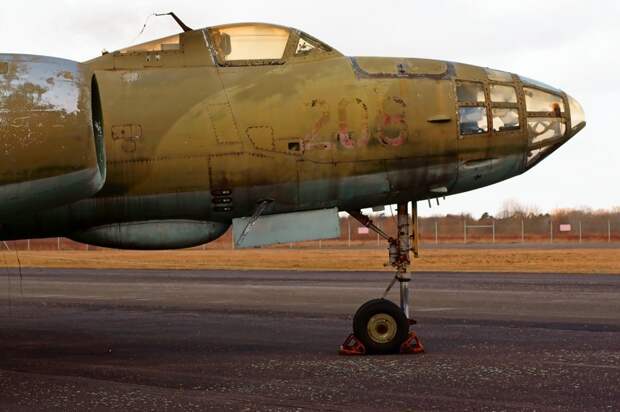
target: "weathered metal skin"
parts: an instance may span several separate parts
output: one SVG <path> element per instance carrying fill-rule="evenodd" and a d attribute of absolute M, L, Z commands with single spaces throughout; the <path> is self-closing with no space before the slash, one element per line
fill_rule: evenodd
<path fill-rule="evenodd" d="M 72 233 L 69 237 L 74 240 L 98 246 L 137 250 L 154 250 L 186 248 L 201 245 L 217 239 L 226 232 L 230 225 L 217 222 L 206 222 L 187 220 L 163 220 L 161 221 L 145 221 L 121 223 L 93 227 L 83 231 Z"/>
<path fill-rule="evenodd" d="M 228 65 L 218 56 L 210 28 L 180 34 L 178 45 L 157 49 L 138 47 L 107 54 L 84 64 L 95 73 L 101 97 L 108 178 L 100 193 L 72 204 L 7 221 L 0 227 L 0 237 L 8 239 L 65 235 L 97 226 L 149 220 L 193 220 L 228 223 L 235 217 L 251 216 L 260 201 L 270 200 L 266 214 L 337 207 L 346 210 L 441 197 L 493 184 L 525 172 L 527 159 L 529 135 L 522 79 L 505 72 L 506 79 L 493 80 L 484 68 L 457 63 L 421 59 L 397 58 L 347 57 L 328 47 L 317 47 L 311 54 L 294 51 L 304 34 L 291 28 L 284 56 L 276 61 L 243 61 Z M 492 85 L 509 85 L 517 91 L 518 101 L 514 103 L 522 124 L 515 129 L 462 136 L 459 132 L 459 106 L 456 85 L 464 80 L 481 84 L 488 102 Z M 572 128 L 569 109 L 561 114 L 569 131 L 555 143 L 559 147 L 583 127 Z M 488 123 L 492 125 L 491 104 L 487 102 Z"/>
<path fill-rule="evenodd" d="M 92 196 L 100 190 L 105 180 L 105 163 L 102 142 L 98 152 L 92 119 L 91 72 L 88 66 L 66 60 L 46 57 L 0 54 L 0 219 L 12 220 L 14 215 L 50 208 Z"/>

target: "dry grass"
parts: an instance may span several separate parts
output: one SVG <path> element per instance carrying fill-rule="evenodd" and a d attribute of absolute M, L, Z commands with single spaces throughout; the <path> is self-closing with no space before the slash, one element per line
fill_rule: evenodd
<path fill-rule="evenodd" d="M 384 266 L 388 254 L 383 250 L 324 250 L 253 249 L 249 250 L 193 250 L 154 252 L 134 252 L 109 250 L 91 251 L 23 251 L 18 253 L 23 267 L 84 268 L 103 268 L 156 269 L 264 269 L 287 270 L 354 270 L 365 271 L 390 270 Z M 615 249 L 443 249 L 421 250 L 421 258 L 414 262 L 414 271 L 455 271 L 526 272 L 590 273 L 620 273 L 620 250 Z M 18 264 L 15 253 L 2 252 L 3 264 L 14 267 Z"/>

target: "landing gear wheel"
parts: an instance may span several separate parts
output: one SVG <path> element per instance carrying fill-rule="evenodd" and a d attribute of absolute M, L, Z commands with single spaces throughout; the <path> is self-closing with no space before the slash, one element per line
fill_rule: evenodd
<path fill-rule="evenodd" d="M 403 343 L 408 338 L 409 332 L 409 322 L 402 310 L 397 305 L 386 299 L 374 299 L 363 304 L 357 311 L 353 319 L 353 331 L 356 338 L 365 346 L 367 353 L 374 354 L 381 354 L 398 353 Z"/>
<path fill-rule="evenodd" d="M 409 332 L 409 325 L 417 323 L 411 319 L 409 311 L 409 283 L 411 276 L 409 269 L 411 262 L 411 250 L 417 258 L 417 205 L 413 202 L 413 234 L 409 236 L 411 223 L 409 221 L 408 202 L 397 204 L 397 237 L 391 237 L 378 227 L 366 216 L 358 210 L 347 211 L 350 215 L 388 241 L 389 263 L 395 270 L 395 276 L 384 292 L 381 299 L 375 299 L 367 302 L 360 307 L 354 316 L 353 323 L 353 333 L 349 335 L 339 349 L 339 355 L 352 356 L 368 354 L 382 354 L 395 353 L 412 354 L 424 352 L 424 347 L 415 332 Z M 400 307 L 391 302 L 384 299 L 397 281 L 400 287 Z M 412 240 L 414 245 L 412 250 L 411 244 Z"/>

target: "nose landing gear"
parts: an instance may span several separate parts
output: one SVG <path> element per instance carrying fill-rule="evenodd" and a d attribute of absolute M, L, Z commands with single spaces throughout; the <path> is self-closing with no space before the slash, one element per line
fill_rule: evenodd
<path fill-rule="evenodd" d="M 414 201 L 413 210 L 413 236 L 410 236 L 410 224 L 407 203 L 398 204 L 397 209 L 398 238 L 392 238 L 374 224 L 369 218 L 358 211 L 347 211 L 350 215 L 388 241 L 389 245 L 389 261 L 391 266 L 395 268 L 396 273 L 380 299 L 373 299 L 363 304 L 354 315 L 353 324 L 353 332 L 340 347 L 339 354 L 344 355 L 350 355 L 404 353 L 418 353 L 425 352 L 422 343 L 414 332 L 409 331 L 409 326 L 417 322 L 410 318 L 409 301 L 409 283 L 412 278 L 408 268 L 411 263 L 410 254 L 412 249 L 411 240 L 413 239 L 414 249 L 414 255 L 417 256 L 417 209 Z M 400 307 L 385 298 L 391 289 L 398 280 L 400 288 Z"/>

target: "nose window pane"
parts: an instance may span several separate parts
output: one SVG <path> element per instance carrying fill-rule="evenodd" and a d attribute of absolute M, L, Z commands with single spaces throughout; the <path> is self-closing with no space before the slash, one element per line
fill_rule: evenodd
<path fill-rule="evenodd" d="M 532 163 L 532 161 L 533 161 L 540 157 L 539 155 L 541 155 L 550 149 L 550 147 L 544 147 L 536 149 L 535 149 L 528 151 L 527 158 L 527 163 L 528 165 Z"/>
<path fill-rule="evenodd" d="M 467 82 L 457 83 L 457 90 L 458 102 L 485 103 L 485 97 L 483 85 L 481 83 Z"/>
<path fill-rule="evenodd" d="M 490 89 L 491 91 L 491 101 L 495 103 L 517 103 L 517 97 L 515 88 L 511 86 L 499 85 L 491 85 Z"/>
<path fill-rule="evenodd" d="M 565 110 L 563 101 L 561 97 L 553 94 L 536 89 L 525 87 L 524 91 L 526 102 L 526 107 L 528 112 L 554 112 L 559 118 Z"/>
<path fill-rule="evenodd" d="M 462 107 L 459 109 L 460 127 L 460 131 L 461 135 L 479 134 L 488 132 L 486 109 L 483 107 Z"/>
<path fill-rule="evenodd" d="M 504 131 L 519 129 L 520 124 L 519 121 L 519 114 L 517 109 L 507 108 L 492 108 L 493 126 L 493 130 L 497 132 Z"/>
<path fill-rule="evenodd" d="M 528 129 L 530 141 L 530 145 L 545 142 L 549 140 L 562 137 L 566 130 L 566 126 L 563 120 L 558 118 L 528 118 Z"/>
<path fill-rule="evenodd" d="M 492 81 L 505 82 L 512 82 L 512 76 L 510 73 L 506 72 L 487 68 L 486 70 L 488 77 L 488 79 Z"/>
<path fill-rule="evenodd" d="M 585 114 L 583 109 L 579 102 L 572 97 L 570 96 L 568 97 L 570 109 L 571 125 L 573 128 L 581 123 L 585 122 Z"/>

